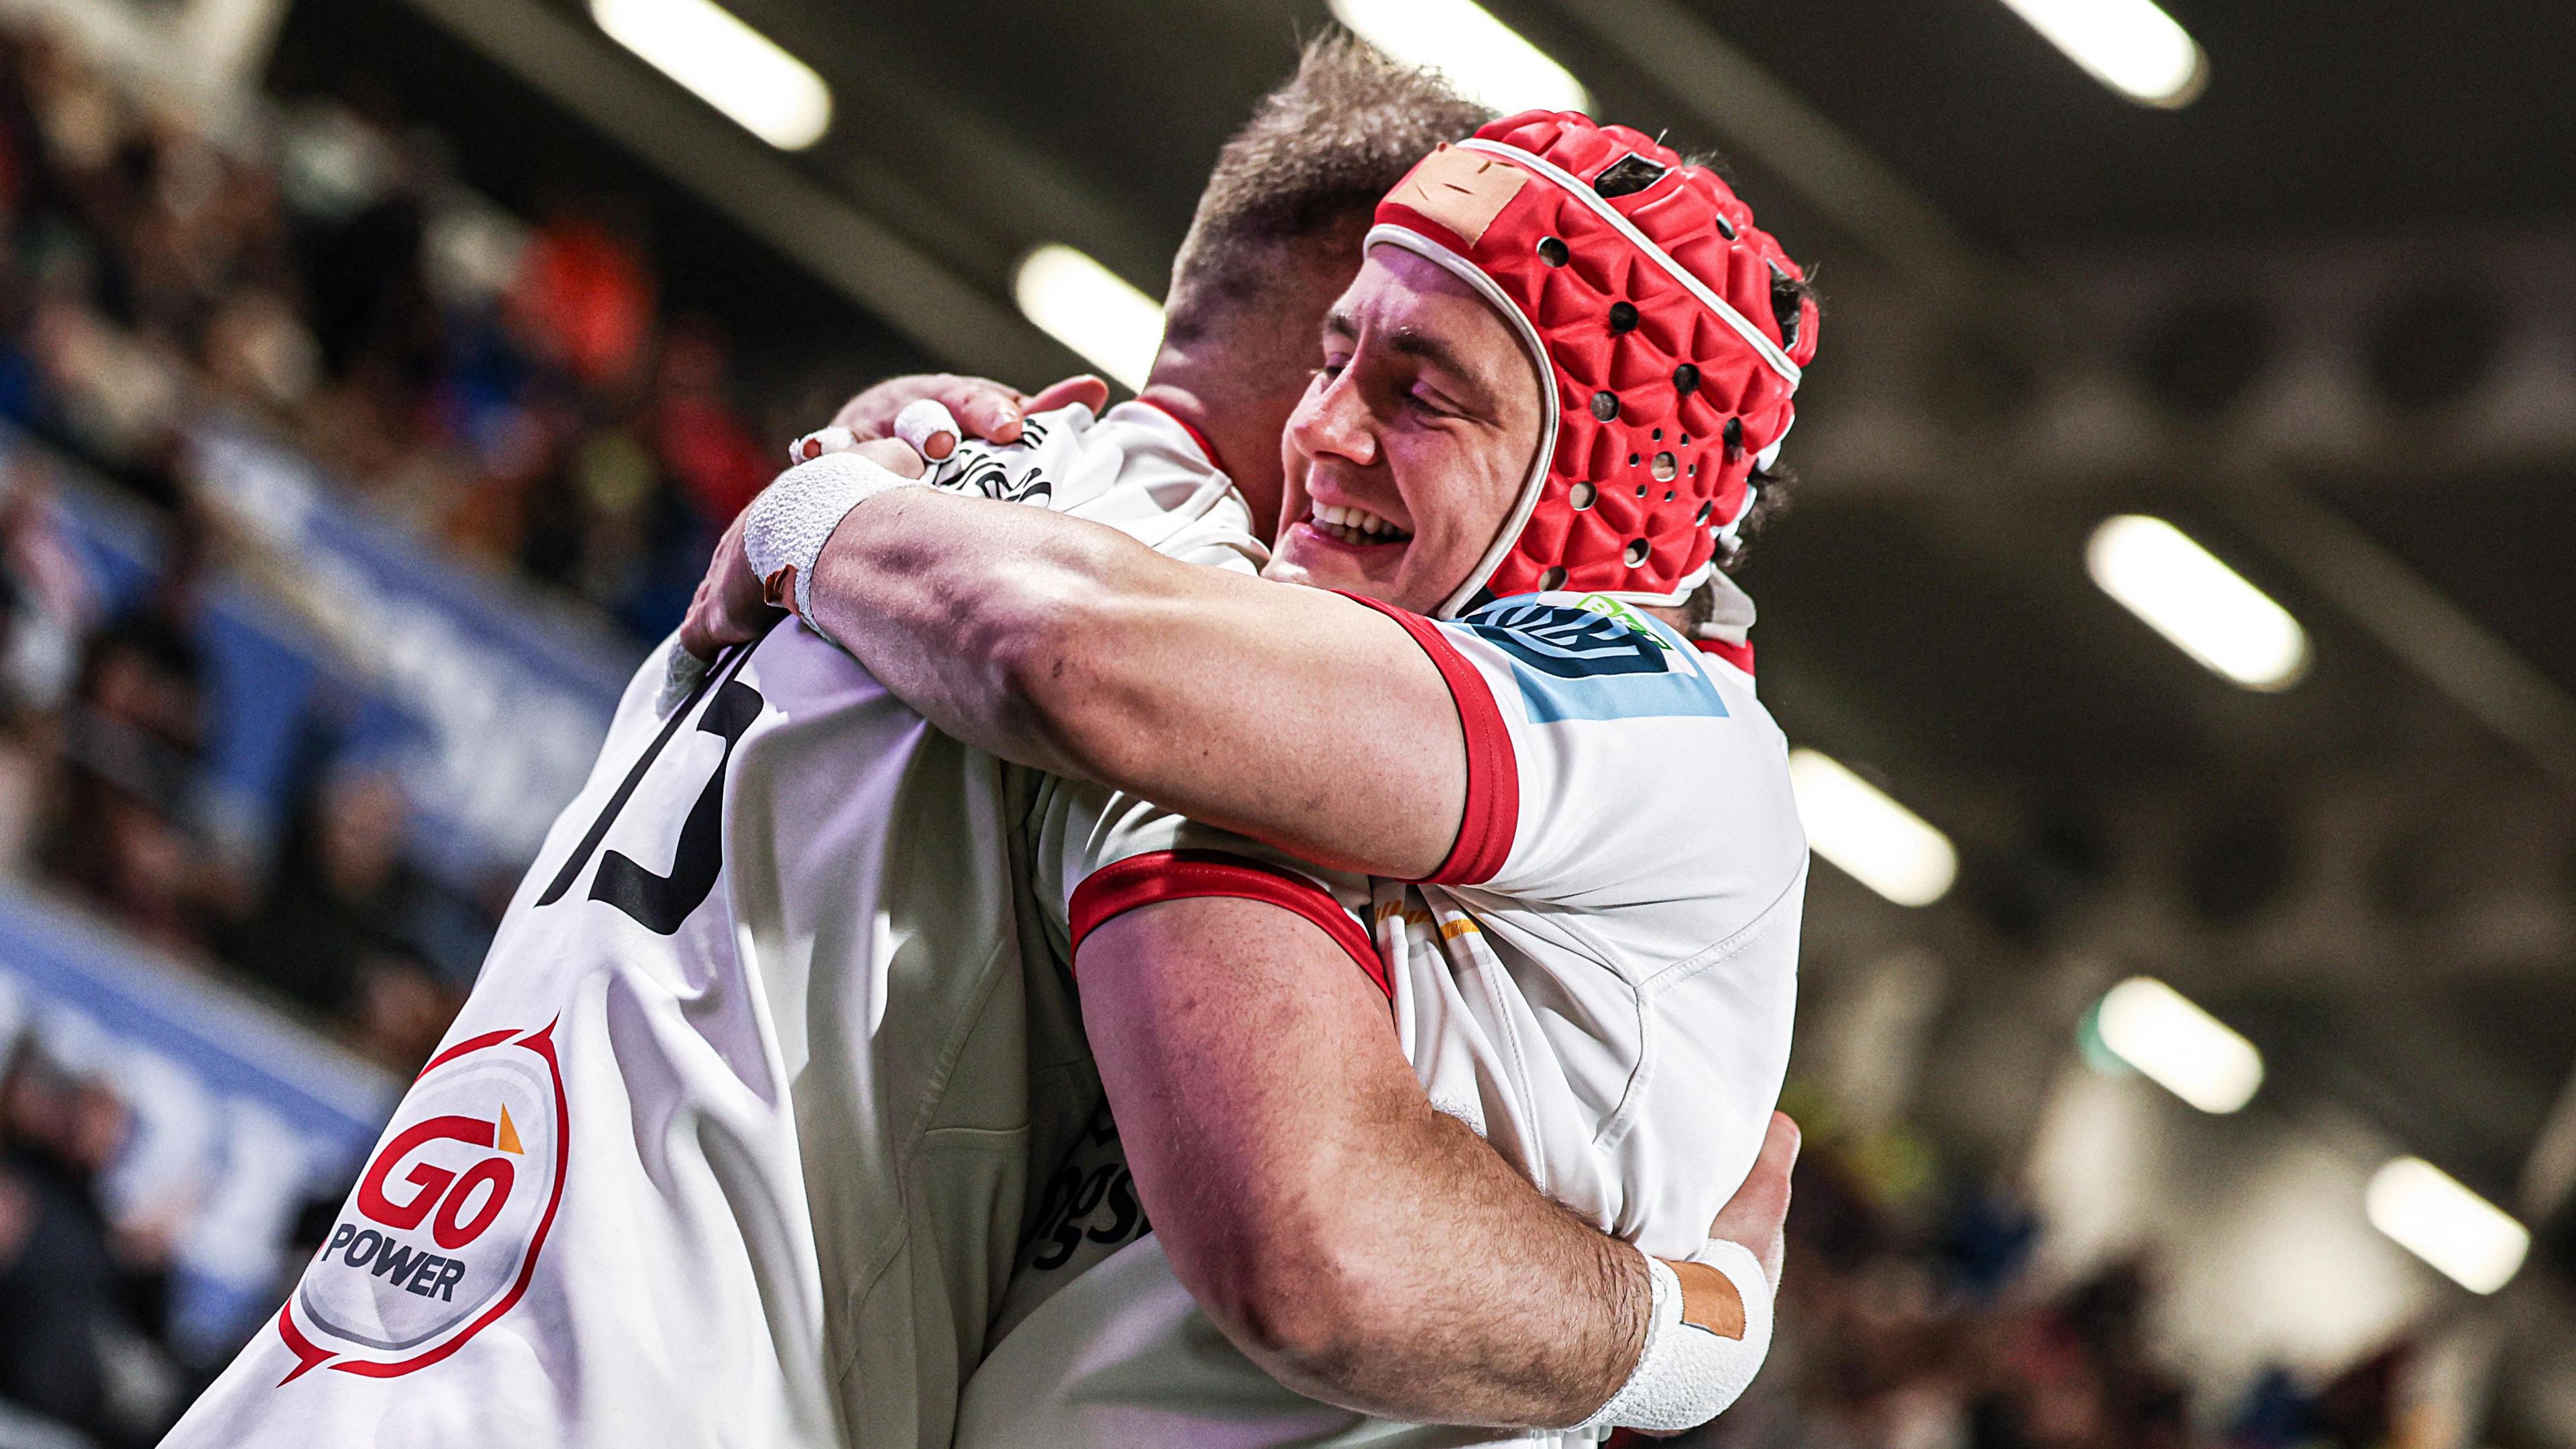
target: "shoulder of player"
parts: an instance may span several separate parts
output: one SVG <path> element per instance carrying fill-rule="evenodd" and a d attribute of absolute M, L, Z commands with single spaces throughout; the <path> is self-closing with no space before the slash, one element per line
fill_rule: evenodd
<path fill-rule="evenodd" d="M 1711 667 L 1685 637 L 1668 625 L 1618 601 L 1599 595 L 1524 595 L 1492 602 L 1447 625 L 1444 631 L 1465 653 L 1482 657 L 1488 675 L 1506 675 L 1513 688 L 1497 692 L 1515 696 L 1528 724 L 1547 725 L 1578 721 L 1705 721 L 1709 727 L 1735 730 L 1739 723 L 1769 719 L 1754 702 L 1749 678 L 1727 666 Z"/>
<path fill-rule="evenodd" d="M 946 486 L 1001 470 L 1023 470 L 1035 464 L 1060 473 L 1085 466 L 1091 457 L 1114 456 L 1116 473 L 1129 476 L 1142 472 L 1198 482 L 1224 476 L 1195 432 L 1159 406 L 1130 399 L 1097 415 L 1080 403 L 1025 418 L 1022 439 L 1006 446 L 970 439 L 940 471 L 937 481 Z"/>

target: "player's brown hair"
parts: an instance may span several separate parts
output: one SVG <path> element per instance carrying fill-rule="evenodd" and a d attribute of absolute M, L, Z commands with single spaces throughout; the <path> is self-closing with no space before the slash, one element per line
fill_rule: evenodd
<path fill-rule="evenodd" d="M 1379 199 L 1439 143 L 1465 139 L 1493 113 L 1454 92 L 1436 72 L 1404 66 L 1337 28 L 1305 44 L 1295 76 L 1259 101 L 1249 121 L 1223 146 L 1174 263 L 1167 326 L 1175 340 L 1190 340 L 1211 327 L 1223 314 L 1262 296 L 1284 246 L 1349 233 L 1352 247 Z"/>

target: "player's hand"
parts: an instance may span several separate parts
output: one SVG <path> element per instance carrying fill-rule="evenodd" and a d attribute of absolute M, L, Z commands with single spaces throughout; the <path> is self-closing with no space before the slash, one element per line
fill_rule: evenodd
<path fill-rule="evenodd" d="M 944 404 L 969 436 L 998 444 L 1014 443 L 1020 438 L 1024 416 L 1080 402 L 1098 412 L 1108 401 L 1108 384 L 1097 376 L 1081 375 L 1056 382 L 1035 395 L 1026 395 L 993 380 L 949 374 L 903 376 L 882 382 L 852 397 L 831 420 L 832 426 L 847 429 L 856 441 L 893 438 L 895 418 L 909 402 L 927 398 Z"/>
<path fill-rule="evenodd" d="M 1776 1291 L 1782 1275 L 1785 1253 L 1785 1221 L 1790 1204 L 1792 1170 L 1801 1146 L 1801 1132 L 1788 1114 L 1774 1111 L 1757 1161 L 1738 1191 L 1720 1211 L 1710 1228 L 1709 1237 L 1738 1243 L 1760 1260 L 1766 1277 Z"/>
<path fill-rule="evenodd" d="M 784 613 L 767 598 L 763 582 L 753 570 L 742 543 L 744 518 L 738 515 L 721 538 L 682 625 L 679 638 L 683 651 L 701 661 L 712 660 L 724 647 L 758 638 Z M 921 477 L 925 470 L 924 459 L 910 447 L 891 438 L 860 443 L 850 450 L 905 477 Z"/>
<path fill-rule="evenodd" d="M 754 573 L 742 546 L 744 516 L 738 515 L 719 541 L 706 574 L 697 588 L 680 630 L 681 647 L 701 661 L 711 660 L 725 647 L 758 636 L 784 612 L 767 603 L 761 581 Z"/>

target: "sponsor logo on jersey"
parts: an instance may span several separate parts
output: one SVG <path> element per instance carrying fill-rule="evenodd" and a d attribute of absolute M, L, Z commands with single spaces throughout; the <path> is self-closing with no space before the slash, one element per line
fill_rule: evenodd
<path fill-rule="evenodd" d="M 1574 600 L 1574 607 L 1613 619 L 1644 637 L 1658 648 L 1669 652 L 1671 648 L 1647 622 L 1626 603 L 1604 594 L 1589 593 Z"/>
<path fill-rule="evenodd" d="M 1616 600 L 1590 594 L 1568 606 L 1526 595 L 1498 601 L 1468 615 L 1463 623 L 1470 632 L 1507 655 L 1531 722 L 1683 716 L 1726 717 L 1729 712 L 1715 687 L 1688 656 L 1667 642 L 1660 626 Z"/>
<path fill-rule="evenodd" d="M 550 1025 L 534 1031 L 504 1030 L 471 1037 L 434 1057 L 407 1093 L 344 1209 L 277 1320 L 278 1333 L 299 1361 L 281 1385 L 317 1368 L 373 1377 L 395 1377 L 439 1362 L 513 1307 L 527 1288 L 561 1196 L 568 1151 L 565 1096 Z"/>
<path fill-rule="evenodd" d="M 1081 1140 L 1044 1189 L 1034 1227 L 1022 1243 L 1021 1260 L 1024 1267 L 1042 1271 L 1073 1269 L 1070 1278 L 1151 1231 L 1109 1109 L 1099 1106 Z"/>
<path fill-rule="evenodd" d="M 1667 652 L 1650 628 L 1623 609 L 1619 615 L 1582 607 L 1571 607 L 1524 598 L 1499 601 L 1467 617 L 1467 626 L 1526 666 L 1559 679 L 1666 672 Z"/>
<path fill-rule="evenodd" d="M 1000 501 L 1025 503 L 1043 507 L 1051 506 L 1052 484 L 1040 467 L 1029 461 L 1048 438 L 1048 426 L 1038 419 L 1026 419 L 1020 441 L 1009 445 L 995 445 L 969 440 L 931 475 L 933 485 L 950 491 L 973 494 Z M 1014 465 L 1022 466 L 1015 475 Z"/>

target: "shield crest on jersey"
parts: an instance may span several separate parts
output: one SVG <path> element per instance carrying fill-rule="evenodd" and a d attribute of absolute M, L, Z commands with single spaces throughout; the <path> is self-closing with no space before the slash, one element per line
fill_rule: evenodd
<path fill-rule="evenodd" d="M 560 1200 L 568 1154 L 565 1095 L 550 1024 L 538 1030 L 502 1030 L 470 1037 L 434 1057 L 406 1094 L 333 1227 L 277 1320 L 279 1334 L 299 1360 L 281 1384 L 316 1368 L 387 1378 L 438 1363 L 515 1304 L 526 1290 Z"/>

